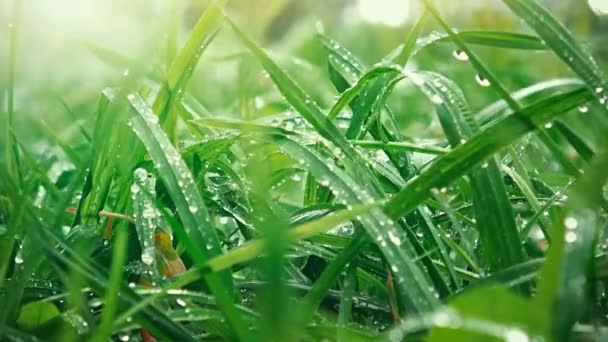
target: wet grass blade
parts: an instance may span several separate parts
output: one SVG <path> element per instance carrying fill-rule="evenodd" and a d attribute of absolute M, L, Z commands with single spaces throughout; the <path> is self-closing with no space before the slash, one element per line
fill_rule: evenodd
<path fill-rule="evenodd" d="M 202 267 L 207 260 L 222 253 L 219 239 L 214 227 L 210 223 L 206 207 L 190 172 L 179 154 L 158 125 L 158 118 L 138 95 L 130 94 L 128 98 L 135 111 L 130 120 L 133 130 L 139 137 L 146 147 L 172 200 L 175 205 L 186 235 L 183 241 L 190 255 L 199 267 Z M 225 271 L 221 273 L 214 273 L 207 275 L 206 280 L 220 306 L 241 338 L 247 339 L 247 334 L 240 317 L 234 306 L 233 300 L 234 290 L 230 272 Z"/>
<path fill-rule="evenodd" d="M 393 60 L 404 68 L 407 64 L 408 60 L 415 54 L 416 44 L 423 29 L 428 19 L 428 12 L 424 11 L 422 15 L 418 19 L 409 33 L 403 46 L 399 48 L 401 49 L 397 57 Z"/>
<path fill-rule="evenodd" d="M 589 283 L 593 269 L 594 250 L 602 220 L 599 213 L 605 200 L 602 190 L 607 180 L 605 171 L 608 166 L 608 159 L 607 155 L 600 155 L 585 171 L 585 177 L 576 182 L 570 192 L 566 210 L 555 223 L 553 230 L 553 242 L 539 276 L 538 295 L 534 299 L 535 304 L 547 310 L 547 316 L 552 317 L 551 336 L 556 339 L 568 335 L 572 326 L 585 311 L 585 306 L 589 289 Z M 561 311 L 565 307 L 569 308 L 567 312 Z"/>
<path fill-rule="evenodd" d="M 591 55 L 586 52 L 576 41 L 569 32 L 548 10 L 535 0 L 503 0 L 504 3 L 533 29 L 550 49 L 565 63 L 587 84 L 606 111 L 608 103 L 608 92 L 603 74 Z"/>
<path fill-rule="evenodd" d="M 498 31 L 476 30 L 461 31 L 454 34 L 459 39 L 468 44 L 493 47 L 510 49 L 529 50 L 546 50 L 547 46 L 543 44 L 542 40 L 537 37 L 519 33 Z M 419 38 L 416 43 L 415 54 L 426 48 L 438 43 L 454 43 L 455 37 L 448 34 L 433 32 L 431 35 Z"/>
<path fill-rule="evenodd" d="M 512 143 L 518 138 L 560 115 L 583 104 L 594 96 L 585 89 L 580 88 L 573 91 L 544 99 L 502 120 L 496 124 L 484 130 L 450 152 L 438 158 L 419 176 L 411 180 L 404 189 L 389 201 L 385 208 L 385 212 L 392 218 L 398 218 L 412 211 L 423 201 L 430 196 L 430 189 L 446 186 Z"/>
<path fill-rule="evenodd" d="M 510 177 L 520 189 L 524 195 L 524 196 L 532 208 L 536 212 L 540 212 L 542 207 L 541 207 L 540 203 L 533 190 L 523 178 L 522 176 L 513 169 L 507 166 L 503 165 L 502 168 L 506 175 Z M 551 224 L 547 217 L 540 215 L 539 220 L 540 226 L 543 233 L 548 242 L 551 242 L 550 228 Z M 528 236 L 521 236 L 522 240 L 526 239 Z"/>

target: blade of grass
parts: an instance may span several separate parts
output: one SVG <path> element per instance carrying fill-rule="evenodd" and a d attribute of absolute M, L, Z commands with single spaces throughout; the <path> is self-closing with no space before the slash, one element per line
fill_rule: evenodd
<path fill-rule="evenodd" d="M 158 113 L 161 124 L 170 137 L 171 141 L 174 141 L 177 118 L 177 112 L 173 105 L 180 102 L 184 92 L 203 51 L 213 39 L 215 37 L 214 30 L 222 19 L 222 8 L 228 0 L 213 0 L 199 18 L 182 49 L 180 49 L 168 70 L 167 75 L 166 83 L 164 83 L 157 96 L 152 107 L 154 113 Z"/>
<path fill-rule="evenodd" d="M 594 58 L 583 50 L 569 32 L 548 10 L 535 0 L 502 0 L 516 15 L 527 23 L 539 36 L 547 46 L 585 82 L 599 101 L 603 106 L 604 111 L 608 111 L 608 91 L 604 77 Z"/>
<path fill-rule="evenodd" d="M 521 106 L 511 95 L 494 74 L 478 57 L 467 45 L 447 24 L 441 17 L 434 4 L 433 0 L 421 0 L 426 8 L 432 15 L 446 33 L 452 38 L 459 49 L 467 55 L 468 60 L 476 71 L 478 79 L 480 77 L 486 80 L 492 90 L 496 92 L 508 105 L 515 113 L 521 110 Z M 551 151 L 553 155 L 567 172 L 576 177 L 578 170 L 567 157 L 563 151 L 555 146 L 542 129 L 538 131 L 538 135 L 543 142 Z M 517 155 L 510 155 L 514 160 L 519 158 Z"/>
<path fill-rule="evenodd" d="M 607 155 L 600 155 L 585 171 L 585 176 L 575 183 L 570 193 L 566 211 L 554 225 L 554 240 L 550 248 L 546 261 L 540 271 L 538 290 L 538 295 L 533 300 L 535 304 L 546 309 L 548 317 L 552 317 L 552 324 L 551 331 L 552 337 L 558 339 L 562 336 L 567 336 L 572 326 L 585 311 L 586 296 L 589 289 L 588 283 L 593 267 L 593 261 L 601 220 L 599 212 L 605 203 L 605 199 L 602 190 L 607 180 L 605 171 L 608 167 L 608 159 Z M 560 310 L 565 307 L 570 308 L 566 313 Z"/>
<path fill-rule="evenodd" d="M 471 138 L 464 144 L 458 146 L 448 153 L 438 158 L 419 176 L 411 180 L 406 187 L 390 200 L 385 207 L 385 211 L 391 218 L 398 218 L 410 212 L 423 201 L 430 196 L 430 189 L 446 186 L 485 160 L 506 147 L 520 137 L 559 115 L 588 101 L 593 95 L 585 89 L 580 88 L 570 92 L 549 97 L 523 109 L 519 112 L 504 119 Z"/>
<path fill-rule="evenodd" d="M 468 44 L 501 48 L 525 50 L 546 50 L 547 46 L 543 44 L 542 40 L 534 36 L 519 33 L 499 31 L 477 30 L 468 30 L 466 31 L 460 31 L 455 34 L 458 38 Z M 417 54 L 424 49 L 438 43 L 453 43 L 455 38 L 446 33 L 433 32 L 428 36 L 422 37 L 417 40 L 415 49 L 413 54 Z"/>
<path fill-rule="evenodd" d="M 93 339 L 95 341 L 107 341 L 112 334 L 112 324 L 118 304 L 118 293 L 120 289 L 123 275 L 122 270 L 123 265 L 126 259 L 127 237 L 127 233 L 125 229 L 119 229 L 116 235 L 113 246 L 113 250 L 112 265 L 110 271 L 110 276 L 107 290 L 106 288 L 104 299 L 104 306 L 100 324 Z"/>
<path fill-rule="evenodd" d="M 6 100 L 6 121 L 4 124 L 4 130 L 3 134 L 4 142 L 4 163 L 6 164 L 7 176 L 11 177 L 16 180 L 19 185 L 23 186 L 23 181 L 19 165 L 19 157 L 14 135 L 14 103 L 16 62 L 18 30 L 20 23 L 21 0 L 14 0 L 10 21 L 8 24 L 8 61 L 6 65 L 7 69 Z"/>
<path fill-rule="evenodd" d="M 200 268 L 209 258 L 221 254 L 221 248 L 218 236 L 214 228 L 209 221 L 207 210 L 202 198 L 194 182 L 192 175 L 178 153 L 158 125 L 158 118 L 138 95 L 130 94 L 128 100 L 135 110 L 129 121 L 133 130 L 139 137 L 145 145 L 168 192 L 176 206 L 177 212 L 184 227 L 187 238 L 183 241 L 190 255 Z M 214 273 L 206 275 L 206 281 L 214 294 L 218 303 L 230 321 L 240 338 L 247 339 L 248 335 L 239 314 L 234 307 L 233 298 L 234 293 L 232 280 L 230 272 L 223 272 L 218 274 Z"/>
<path fill-rule="evenodd" d="M 480 168 L 473 169 L 469 174 L 471 185 L 473 205 L 482 247 L 488 263 L 492 270 L 500 270 L 522 262 L 525 260 L 513 212 L 496 158 L 490 158 L 484 162 Z M 409 74 L 415 84 L 420 85 L 422 89 L 433 102 L 437 104 L 437 112 L 439 120 L 452 147 L 456 147 L 482 131 L 470 111 L 462 93 L 456 84 L 439 74 L 427 72 L 417 72 Z"/>

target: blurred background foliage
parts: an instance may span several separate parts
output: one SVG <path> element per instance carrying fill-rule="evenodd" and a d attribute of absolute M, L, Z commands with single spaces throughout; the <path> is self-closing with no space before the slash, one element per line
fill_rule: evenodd
<path fill-rule="evenodd" d="M 74 125 L 65 125 L 75 119 L 80 120 L 86 128 L 91 122 L 83 113 L 91 113 L 101 89 L 116 82 L 129 67 L 143 68 L 152 74 L 161 75 L 165 71 L 163 52 L 167 50 L 166 37 L 172 20 L 179 20 L 180 37 L 185 37 L 207 3 L 202 0 L 103 0 L 41 0 L 33 2 L 25 1 L 21 7 L 16 72 L 16 123 L 18 136 L 30 139 L 56 132 L 60 140 L 73 141 L 81 138 Z M 320 66 L 325 65 L 325 54 L 314 34 L 321 28 L 372 66 L 402 42 L 421 11 L 418 1 L 374 0 L 231 0 L 227 10 L 266 47 L 270 49 L 287 69 L 293 72 L 324 108 L 330 106 L 333 99 L 327 96 L 335 92 Z M 213 113 L 239 116 L 244 107 L 235 102 L 237 92 L 248 92 L 252 100 L 248 113 L 252 115 L 266 115 L 281 109 L 271 83 L 264 78 L 261 68 L 255 63 L 242 63 L 248 58 L 228 31 L 224 30 L 205 54 L 191 85 L 191 92 Z M 514 90 L 546 79 L 571 76 L 549 51 L 534 52 L 474 47 L 509 89 Z M 608 60 L 608 36 L 599 34 L 608 30 L 608 16 L 597 15 L 607 1 L 547 0 L 546 4 L 605 67 Z M 470 0 L 466 1 L 443 1 L 440 8 L 450 24 L 459 30 L 478 29 L 527 32 L 527 28 L 498 0 Z M 485 92 L 475 83 L 473 71 L 468 63 L 456 63 L 450 44 L 440 44 L 425 50 L 410 64 L 411 68 L 437 71 L 458 82 L 475 110 L 496 99 L 494 92 Z M 441 129 L 423 130 L 434 124 L 428 103 L 413 90 L 394 92 L 390 101 L 405 134 L 424 131 L 441 135 Z M 12 1 L 2 0 L 0 4 L 0 21 L 9 24 L 13 10 Z M 3 25 L 0 31 L 0 59 L 6 60 L 8 46 L 8 25 Z M 4 87 L 7 77 L 5 68 L 0 68 L 0 79 Z M 66 109 L 66 105 L 79 116 L 74 119 Z M 425 30 L 427 35 L 435 29 L 432 23 Z M 41 127 L 31 127 L 37 121 Z"/>

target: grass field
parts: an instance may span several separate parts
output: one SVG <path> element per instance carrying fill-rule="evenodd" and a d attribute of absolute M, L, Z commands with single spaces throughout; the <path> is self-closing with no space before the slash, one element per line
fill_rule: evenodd
<path fill-rule="evenodd" d="M 608 85 L 606 81 L 608 25 L 599 1 L 573 1 L 503 0 L 459 4 L 438 0 L 403 1 L 391 11 L 388 1 L 301 1 L 297 0 L 231 1 L 115 1 L 96 8 L 77 1 L 39 2 L 3 0 L 0 17 L 6 24 L 0 34 L 0 341 L 190 341 L 213 340 L 272 341 L 601 341 L 608 338 Z"/>

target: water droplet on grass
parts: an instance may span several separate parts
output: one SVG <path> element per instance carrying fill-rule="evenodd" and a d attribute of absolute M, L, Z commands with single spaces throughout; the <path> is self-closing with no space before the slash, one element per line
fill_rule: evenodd
<path fill-rule="evenodd" d="M 130 189 L 133 194 L 137 194 L 141 190 L 139 186 L 136 184 L 132 184 L 130 188 Z"/>
<path fill-rule="evenodd" d="M 565 240 L 568 243 L 573 243 L 577 240 L 577 236 L 575 232 L 570 231 L 566 233 Z"/>
<path fill-rule="evenodd" d="M 134 176 L 140 179 L 142 179 L 146 178 L 148 174 L 146 170 L 142 168 L 139 168 L 134 171 Z"/>
<path fill-rule="evenodd" d="M 152 247 L 148 247 L 142 252 L 141 257 L 142 262 L 147 265 L 151 265 L 154 261 L 154 248 Z"/>
<path fill-rule="evenodd" d="M 389 231 L 388 234 L 389 238 L 396 246 L 400 246 L 401 244 L 401 240 L 398 235 L 394 232 L 393 231 Z"/>
<path fill-rule="evenodd" d="M 523 331 L 517 328 L 511 328 L 513 329 L 508 329 L 505 333 L 504 338 L 506 342 L 527 342 L 530 340 L 527 334 Z"/>
<path fill-rule="evenodd" d="M 489 80 L 483 76 L 479 74 L 478 73 L 475 77 L 475 79 L 479 85 L 480 85 L 483 87 L 489 87 L 491 84 Z"/>
<path fill-rule="evenodd" d="M 465 52 L 459 49 L 457 49 L 453 52 L 453 56 L 458 60 L 463 61 L 467 61 L 469 58 L 468 54 Z"/>
<path fill-rule="evenodd" d="M 577 228 L 578 226 L 578 222 L 575 218 L 571 217 L 567 217 L 564 221 L 565 227 L 568 229 L 572 230 Z"/>
<path fill-rule="evenodd" d="M 437 95 L 434 95 L 431 97 L 431 101 L 436 104 L 438 104 L 438 105 L 443 103 L 443 101 L 441 97 Z"/>

